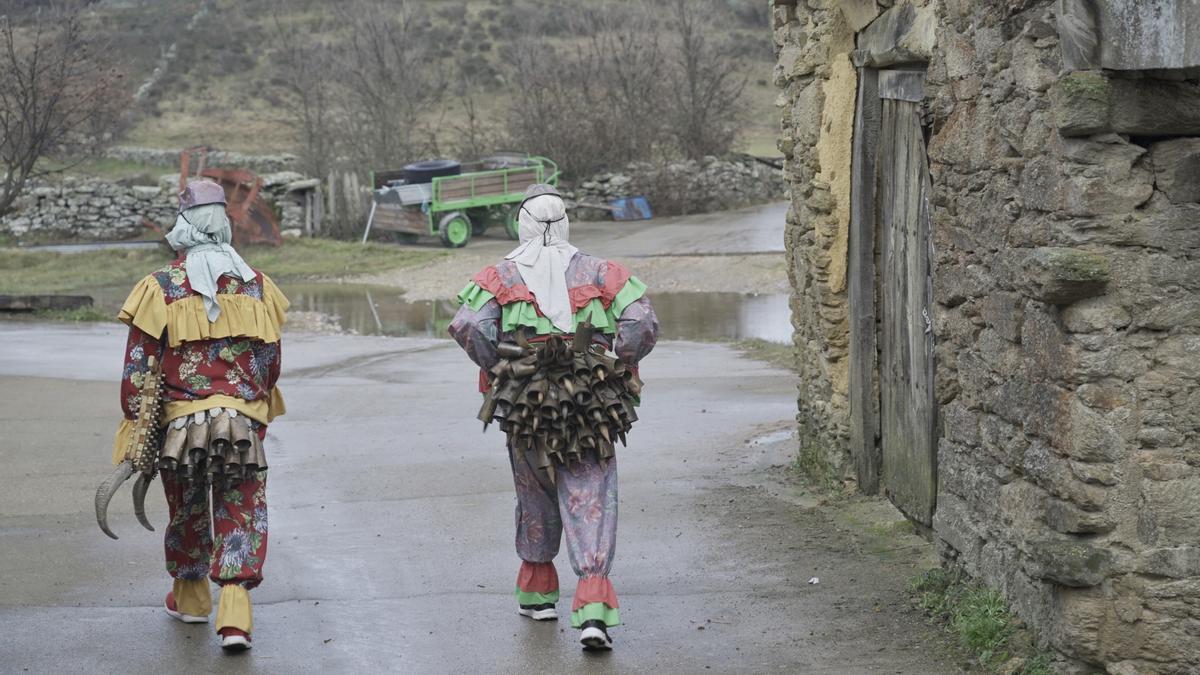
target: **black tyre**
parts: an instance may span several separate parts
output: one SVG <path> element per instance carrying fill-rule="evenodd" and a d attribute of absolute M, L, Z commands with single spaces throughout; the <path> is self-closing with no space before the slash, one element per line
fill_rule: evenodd
<path fill-rule="evenodd" d="M 510 240 L 519 240 L 519 208 L 515 207 L 506 213 L 504 222 L 506 234 Z"/>
<path fill-rule="evenodd" d="M 457 175 L 461 174 L 461 163 L 455 160 L 445 159 L 436 159 L 413 163 L 403 167 L 405 179 L 409 184 L 429 183 L 437 177 Z"/>
<path fill-rule="evenodd" d="M 472 234 L 475 236 L 483 235 L 488 229 L 491 224 L 491 214 L 487 208 L 476 208 L 467 211 L 467 215 L 471 222 L 472 226 Z"/>

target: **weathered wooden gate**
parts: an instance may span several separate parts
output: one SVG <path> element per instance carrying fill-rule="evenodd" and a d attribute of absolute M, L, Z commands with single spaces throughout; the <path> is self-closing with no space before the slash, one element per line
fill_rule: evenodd
<path fill-rule="evenodd" d="M 881 486 L 886 494 L 909 518 L 930 526 L 936 503 L 936 406 L 933 388 L 934 367 L 930 262 L 930 178 L 922 122 L 924 70 L 859 70 L 859 91 L 855 123 L 850 244 L 851 373 L 852 450 L 862 490 L 876 493 Z"/>

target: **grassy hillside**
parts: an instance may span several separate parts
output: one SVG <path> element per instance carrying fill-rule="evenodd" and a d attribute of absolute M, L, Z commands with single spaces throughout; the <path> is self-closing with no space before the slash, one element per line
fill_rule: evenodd
<path fill-rule="evenodd" d="M 299 0 L 103 0 L 90 5 L 90 19 L 109 40 L 108 51 L 116 56 L 127 75 L 127 92 L 130 96 L 152 79 L 156 68 L 163 68 L 141 102 L 132 106 L 130 124 L 118 142 L 151 147 L 175 148 L 203 144 L 249 153 L 294 151 L 297 140 L 283 122 L 287 97 L 277 76 L 276 51 L 278 27 L 297 27 L 335 47 L 348 37 L 339 33 L 333 12 L 345 11 L 346 4 Z M 499 116 L 507 91 L 501 47 L 525 31 L 534 31 L 568 46 L 575 38 L 556 17 L 571 3 L 534 0 L 414 0 L 428 9 L 443 61 L 471 74 L 477 85 L 473 93 L 484 116 Z M 729 21 L 722 22 L 722 30 L 746 47 L 746 120 L 736 148 L 756 154 L 774 155 L 778 123 L 771 80 L 772 59 L 769 29 L 762 23 L 765 0 L 723 0 L 730 8 Z M 464 116 L 459 101 L 450 99 L 439 113 L 450 124 Z"/>

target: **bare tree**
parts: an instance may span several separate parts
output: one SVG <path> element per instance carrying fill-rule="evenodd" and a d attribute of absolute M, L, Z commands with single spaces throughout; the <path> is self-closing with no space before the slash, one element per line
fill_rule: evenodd
<path fill-rule="evenodd" d="M 301 25 L 295 22 L 288 23 L 283 18 L 278 4 L 273 12 L 274 36 L 277 46 L 277 77 L 287 92 L 292 105 L 286 106 L 284 113 L 288 122 L 295 130 L 299 138 L 301 160 L 308 174 L 323 178 L 327 177 L 334 163 L 337 137 L 336 129 L 337 101 L 335 62 L 332 48 L 315 37 L 323 34 L 327 25 L 322 14 L 317 14 L 316 25 Z"/>
<path fill-rule="evenodd" d="M 514 140 L 527 148 L 558 159 L 566 172 L 577 176 L 602 168 L 651 157 L 661 150 L 664 129 L 662 73 L 667 63 L 654 25 L 657 18 L 647 5 L 637 3 L 562 11 L 577 38 L 572 48 L 557 48 L 530 35 L 519 41 L 523 44 L 505 49 L 506 61 L 512 66 L 513 93 L 508 128 Z"/>
<path fill-rule="evenodd" d="M 711 20 L 720 10 L 711 0 L 670 0 L 668 25 L 673 37 L 673 68 L 668 77 L 672 96 L 667 110 L 670 132 L 674 136 L 678 150 L 687 157 L 697 159 L 710 155 L 727 154 L 733 143 L 746 106 L 742 98 L 747 81 L 737 50 L 730 42 L 720 40 Z"/>
<path fill-rule="evenodd" d="M 106 64 L 105 54 L 82 24 L 78 10 L 54 6 L 37 10 L 29 24 L 18 28 L 10 16 L 0 16 L 0 172 L 0 215 L 7 212 L 30 179 L 49 172 L 41 160 L 52 155 L 67 157 L 96 148 L 108 138 L 114 129 L 125 103 L 116 86 L 119 75 Z"/>
<path fill-rule="evenodd" d="M 342 55 L 339 72 L 343 90 L 340 94 L 342 113 L 343 138 L 351 155 L 357 162 L 371 166 L 385 166 L 417 158 L 425 148 L 430 135 L 423 125 L 443 100 L 446 81 L 444 67 L 431 37 L 429 19 L 423 11 L 405 0 L 387 2 L 364 0 L 341 8 L 339 16 L 350 32 Z"/>
<path fill-rule="evenodd" d="M 500 127 L 500 121 L 481 105 L 478 96 L 482 88 L 478 77 L 460 73 L 457 78 L 456 97 L 463 114 L 462 120 L 448 125 L 455 139 L 448 147 L 461 158 L 479 158 L 495 151 L 502 146 L 503 133 Z"/>

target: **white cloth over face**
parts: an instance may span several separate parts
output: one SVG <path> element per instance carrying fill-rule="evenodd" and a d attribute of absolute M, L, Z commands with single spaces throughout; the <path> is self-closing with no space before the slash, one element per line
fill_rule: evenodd
<path fill-rule="evenodd" d="M 567 287 L 566 270 L 571 259 L 579 250 L 569 243 L 569 223 L 564 202 L 560 197 L 547 194 L 526 200 L 519 211 L 519 246 L 507 255 L 505 259 L 515 262 L 525 283 L 536 300 L 541 312 L 560 330 L 567 333 L 574 332 L 573 314 Z"/>
<path fill-rule="evenodd" d="M 256 274 L 231 245 L 232 234 L 231 227 L 224 205 L 219 203 L 193 207 L 179 214 L 175 224 L 165 238 L 174 250 L 186 252 L 185 269 L 191 288 L 203 297 L 208 319 L 213 323 L 220 315 L 221 310 L 216 298 L 218 279 L 224 275 L 234 276 L 245 282 L 255 278 Z"/>

